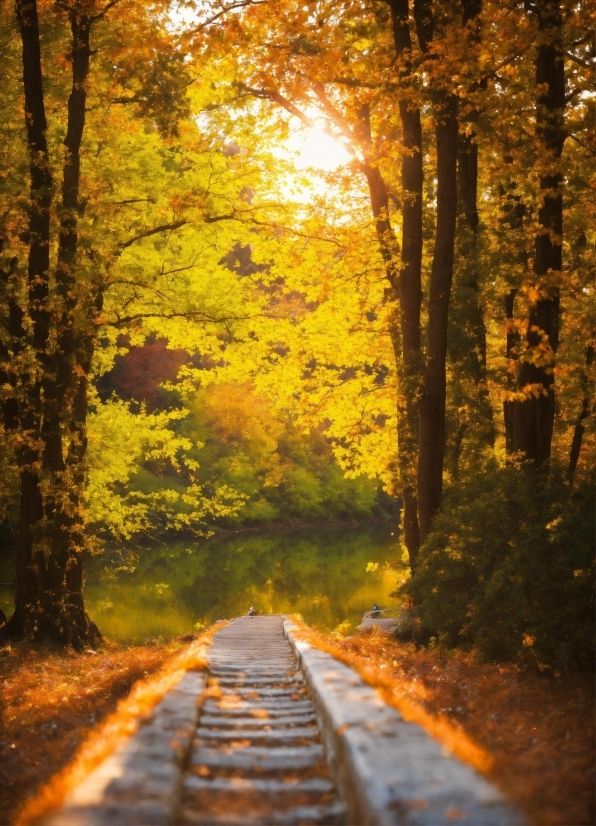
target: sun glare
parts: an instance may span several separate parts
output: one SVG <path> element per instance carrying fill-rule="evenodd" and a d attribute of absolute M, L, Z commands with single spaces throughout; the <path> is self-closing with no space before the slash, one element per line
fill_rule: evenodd
<path fill-rule="evenodd" d="M 272 153 L 295 168 L 295 174 L 289 173 L 284 176 L 280 191 L 284 196 L 298 202 L 308 202 L 314 194 L 320 195 L 329 192 L 330 186 L 321 173 L 331 172 L 350 161 L 350 156 L 346 149 L 337 141 L 330 137 L 320 128 L 307 129 L 301 128 L 292 131 L 288 139 L 282 143 L 278 143 Z"/>
<path fill-rule="evenodd" d="M 289 152 L 295 156 L 296 168 L 302 170 L 310 168 L 327 172 L 332 171 L 350 160 L 350 155 L 343 146 L 320 129 L 302 129 L 294 131 L 286 143 Z"/>

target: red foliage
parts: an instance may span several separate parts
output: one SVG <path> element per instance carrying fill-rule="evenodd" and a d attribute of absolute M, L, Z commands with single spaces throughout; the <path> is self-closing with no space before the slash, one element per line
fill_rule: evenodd
<path fill-rule="evenodd" d="M 165 382 L 175 380 L 181 366 L 190 360 L 188 353 L 183 350 L 168 349 L 165 339 L 158 339 L 138 347 L 131 347 L 126 355 L 117 357 L 113 369 L 98 380 L 98 388 L 102 396 L 107 397 L 114 391 L 121 399 L 145 402 L 149 411 L 161 408 L 167 405 L 167 394 L 159 385 Z"/>

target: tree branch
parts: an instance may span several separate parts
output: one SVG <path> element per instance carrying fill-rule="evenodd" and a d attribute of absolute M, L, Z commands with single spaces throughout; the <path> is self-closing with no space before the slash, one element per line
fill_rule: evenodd
<path fill-rule="evenodd" d="M 311 128 L 315 126 L 315 121 L 310 118 L 306 115 L 291 102 L 275 91 L 254 88 L 242 83 L 235 83 L 236 88 L 251 96 L 261 99 L 265 99 L 277 104 L 293 115 L 299 118 L 306 126 Z"/>
<path fill-rule="evenodd" d="M 207 27 L 229 12 L 238 9 L 265 4 L 269 0 L 238 0 L 237 2 L 233 2 L 228 5 L 197 26 L 192 31 L 192 33 L 198 33 L 202 31 Z"/>
<path fill-rule="evenodd" d="M 291 114 L 299 118 L 305 126 L 312 128 L 316 126 L 316 122 L 310 118 L 291 102 L 275 91 L 259 89 L 253 88 L 241 83 L 235 83 L 236 88 L 256 98 L 269 100 L 283 108 Z M 349 143 L 354 139 L 350 132 L 347 144 L 343 144 L 347 151 L 358 160 L 354 147 Z M 336 141 L 340 135 L 335 133 L 329 128 L 325 128 L 323 132 Z M 345 133 L 341 132 L 346 137 Z"/>
<path fill-rule="evenodd" d="M 119 252 L 121 252 L 135 243 L 143 239 L 163 232 L 173 231 L 186 225 L 190 222 L 185 219 L 181 219 L 181 220 L 158 226 L 145 231 L 129 239 L 120 245 Z"/>
<path fill-rule="evenodd" d="M 594 61 L 587 61 L 580 58 L 575 55 L 569 51 L 567 51 L 563 54 L 572 61 L 584 68 L 588 69 L 592 69 L 594 66 Z"/>
<path fill-rule="evenodd" d="M 158 318 L 164 320 L 170 320 L 178 318 L 185 318 L 195 320 L 201 320 L 215 324 L 227 324 L 231 322 L 250 321 L 259 318 L 286 318 L 290 316 L 277 313 L 256 313 L 248 315 L 226 316 L 218 317 L 202 311 L 181 311 L 168 313 L 150 312 L 133 314 L 128 316 L 118 317 L 116 321 L 108 323 L 108 326 L 119 328 L 136 321 L 153 318 Z"/>
<path fill-rule="evenodd" d="M 573 134 L 569 133 L 568 137 L 569 137 L 586 150 L 587 152 L 596 157 L 596 152 L 587 145 Z"/>
<path fill-rule="evenodd" d="M 318 81 L 312 81 L 312 88 L 322 105 L 324 111 L 329 118 L 340 131 L 343 136 L 352 144 L 355 140 L 355 136 L 344 118 L 335 108 L 327 96 L 323 84 Z"/>

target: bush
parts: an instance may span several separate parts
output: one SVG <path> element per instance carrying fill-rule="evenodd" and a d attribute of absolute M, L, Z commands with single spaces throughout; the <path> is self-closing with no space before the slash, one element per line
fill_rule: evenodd
<path fill-rule="evenodd" d="M 419 569 L 401 590 L 414 599 L 426 636 L 435 635 L 442 646 L 477 648 L 487 659 L 503 660 L 521 657 L 544 668 L 561 669 L 594 667 L 594 582 L 593 487 L 589 479 L 570 489 L 558 472 L 545 473 L 493 465 L 481 473 L 471 474 L 445 493 L 442 509 L 421 551 Z"/>

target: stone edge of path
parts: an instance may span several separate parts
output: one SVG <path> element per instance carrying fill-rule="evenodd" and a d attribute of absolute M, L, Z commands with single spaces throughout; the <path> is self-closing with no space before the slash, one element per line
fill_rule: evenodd
<path fill-rule="evenodd" d="M 399 627 L 399 623 L 397 619 L 393 618 L 379 618 L 365 617 L 355 630 L 364 630 L 368 628 L 376 628 L 380 631 L 386 633 L 390 633 L 395 629 Z"/>
<path fill-rule="evenodd" d="M 328 654 L 299 639 L 298 627 L 289 619 L 284 618 L 284 631 L 295 652 L 314 703 L 331 773 L 348 810 L 348 823 L 366 826 L 393 826 L 397 824 L 414 824 L 418 826 L 456 826 L 463 823 L 472 826 L 522 826 L 526 821 L 520 813 L 506 802 L 502 794 L 471 767 L 452 755 L 417 724 L 405 721 L 399 712 L 386 704 L 375 689 L 367 685 L 355 671 Z"/>
<path fill-rule="evenodd" d="M 146 826 L 178 823 L 183 775 L 192 744 L 199 713 L 198 701 L 203 697 L 206 681 L 206 671 L 187 671 L 141 723 L 138 731 L 123 743 L 95 769 L 66 798 L 62 806 L 42 821 L 43 826 L 129 826 L 136 823 Z"/>

